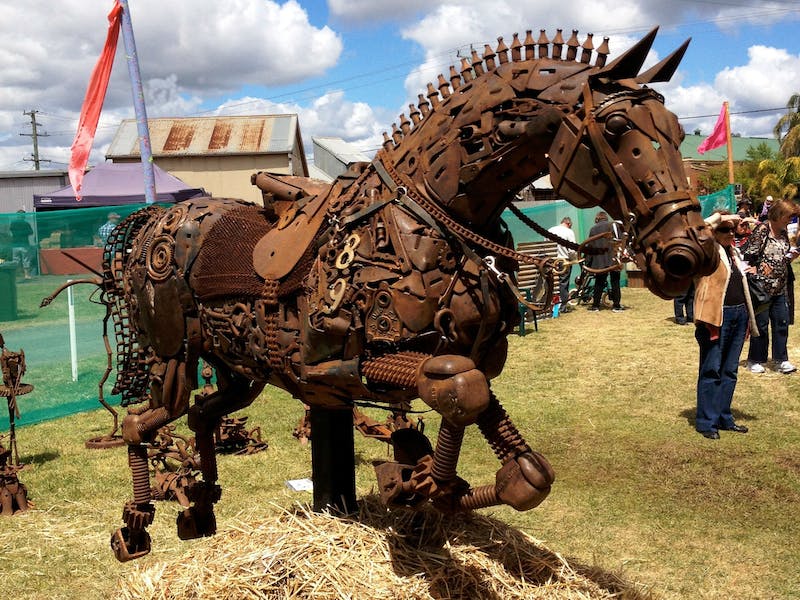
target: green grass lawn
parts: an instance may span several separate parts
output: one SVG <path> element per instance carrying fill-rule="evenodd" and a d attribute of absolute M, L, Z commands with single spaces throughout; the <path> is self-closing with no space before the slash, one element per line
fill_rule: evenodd
<path fill-rule="evenodd" d="M 624 313 L 589 313 L 585 308 L 539 324 L 539 332 L 512 338 L 506 371 L 492 383 L 495 392 L 532 447 L 549 458 L 558 476 L 551 495 L 539 508 L 522 514 L 504 507 L 481 511 L 523 530 L 572 562 L 614 573 L 648 588 L 656 598 L 800 598 L 800 522 L 800 375 L 753 374 L 741 371 L 733 408 L 738 421 L 751 429 L 747 435 L 723 432 L 720 441 L 707 440 L 693 430 L 697 349 L 692 327 L 672 323 L 672 305 L 640 289 L 623 289 Z M 107 543 L 112 531 L 119 526 L 122 506 L 131 493 L 125 450 L 84 450 L 83 441 L 107 431 L 110 419 L 105 411 L 94 411 L 17 429 L 21 457 L 29 465 L 20 473 L 36 506 L 26 514 L 0 519 L 0 590 L 5 597 L 77 599 L 113 597 L 118 581 L 135 567 L 115 562 Z M 220 458 L 220 482 L 224 491 L 216 513 L 221 532 L 237 519 L 274 514 L 295 501 L 310 501 L 310 493 L 288 491 L 285 480 L 310 476 L 310 451 L 290 435 L 302 413 L 301 405 L 281 392 L 269 390 L 244 413 L 261 429 L 270 449 L 254 456 Z M 176 505 L 159 503 L 151 531 L 154 551 L 141 562 L 181 561 L 202 541 L 180 542 L 175 533 Z M 458 473 L 476 486 L 491 482 L 498 464 L 479 433 L 469 428 Z M 375 483 L 370 460 L 387 457 L 386 445 L 357 436 L 357 493 L 374 493 Z M 793 326 L 789 342 L 789 359 L 800 362 L 800 336 Z M 426 433 L 435 441 L 437 418 L 428 412 Z M 30 371 L 26 379 L 35 385 L 49 375 Z"/>
<path fill-rule="evenodd" d="M 102 321 L 105 315 L 105 307 L 97 303 L 99 296 L 95 285 L 79 285 L 73 287 L 76 342 L 76 363 L 77 377 L 74 381 L 70 361 L 68 294 L 65 290 L 49 306 L 40 308 L 41 299 L 51 294 L 70 278 L 64 276 L 41 276 L 17 285 L 18 319 L 0 322 L 0 328 L 8 348 L 13 351 L 24 349 L 29 372 L 36 392 L 20 399 L 22 414 L 21 424 L 35 423 L 54 415 L 61 416 L 98 406 L 98 382 L 106 368 L 107 360 L 102 337 Z M 106 398 L 113 403 L 119 398 L 109 394 L 116 374 L 114 372 L 105 388 Z M 0 419 L 0 432 L 7 431 L 7 422 Z M 109 332 L 112 336 L 111 343 L 113 347 L 113 325 L 109 322 Z"/>

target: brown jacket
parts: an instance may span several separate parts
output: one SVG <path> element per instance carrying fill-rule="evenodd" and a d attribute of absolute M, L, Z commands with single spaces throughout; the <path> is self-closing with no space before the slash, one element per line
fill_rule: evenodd
<path fill-rule="evenodd" d="M 723 306 L 725 294 L 727 289 L 731 274 L 730 262 L 727 254 L 722 246 L 717 244 L 720 260 L 717 268 L 711 275 L 695 278 L 694 315 L 695 321 L 706 323 L 720 328 L 723 318 Z M 742 275 L 745 301 L 749 317 L 749 328 L 751 336 L 758 336 L 758 331 L 746 276 L 743 272 L 744 268 L 738 250 L 733 248 L 733 257 Z"/>

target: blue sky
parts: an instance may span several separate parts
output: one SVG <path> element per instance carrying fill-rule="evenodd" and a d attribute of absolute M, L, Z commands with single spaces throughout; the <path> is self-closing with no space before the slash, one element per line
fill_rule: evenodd
<path fill-rule="evenodd" d="M 704 2 L 649 0 L 484 0 L 379 2 L 375 0 L 129 0 L 149 116 L 297 113 L 308 150 L 311 136 L 339 136 L 368 152 L 379 146 L 381 134 L 439 72 L 445 72 L 472 43 L 482 52 L 484 42 L 495 46 L 497 37 L 544 28 L 552 38 L 556 27 L 579 30 L 581 42 L 590 31 L 598 44 L 609 35 L 613 58 L 658 24 L 660 32 L 645 66 L 651 65 L 691 36 L 693 42 L 672 82 L 658 86 L 668 105 L 681 119 L 687 131 L 710 132 L 723 101 L 730 101 L 733 132 L 751 136 L 769 136 L 781 112 L 792 93 L 800 92 L 800 0 L 709 0 Z M 0 74 L 0 170 L 31 169 L 31 137 L 30 117 L 22 113 L 35 110 L 40 127 L 39 153 L 47 169 L 65 167 L 89 75 L 104 43 L 111 0 L 62 0 L 58 19 L 52 18 L 53 3 L 45 0 L 30 0 L 24 3 L 0 2 L 0 53 L 5 67 Z M 100 163 L 121 119 L 134 116 L 124 56 L 119 50 L 91 160 Z"/>

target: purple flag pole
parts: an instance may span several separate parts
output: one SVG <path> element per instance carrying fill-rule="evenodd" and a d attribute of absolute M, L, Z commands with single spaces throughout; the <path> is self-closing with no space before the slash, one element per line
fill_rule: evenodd
<path fill-rule="evenodd" d="M 139 141 L 141 161 L 143 166 L 144 176 L 145 199 L 148 204 L 154 203 L 156 199 L 155 181 L 149 131 L 141 77 L 131 19 L 127 0 L 118 0 L 122 8 L 121 26 L 132 90 L 133 102 L 135 111 Z"/>

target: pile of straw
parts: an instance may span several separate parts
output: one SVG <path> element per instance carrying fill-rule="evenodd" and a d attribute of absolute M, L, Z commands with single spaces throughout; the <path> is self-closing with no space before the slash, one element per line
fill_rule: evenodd
<path fill-rule="evenodd" d="M 477 514 L 443 515 L 432 509 L 385 511 L 375 496 L 362 500 L 358 516 L 349 518 L 313 513 L 305 506 L 286 511 L 278 518 L 257 523 L 238 522 L 230 529 L 198 543 L 192 555 L 178 563 L 161 563 L 145 568 L 138 568 L 120 583 L 119 597 L 126 599 L 179 599 L 212 598 L 222 600 L 278 598 L 329 599 L 490 599 L 494 600 L 644 598 L 649 596 L 611 574 L 570 566 L 567 561 L 529 536 L 491 518 Z"/>

